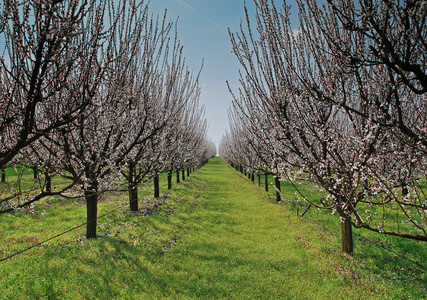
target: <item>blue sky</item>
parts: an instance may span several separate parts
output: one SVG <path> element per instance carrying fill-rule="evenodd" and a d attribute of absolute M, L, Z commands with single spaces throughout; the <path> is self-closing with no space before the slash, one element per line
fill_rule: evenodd
<path fill-rule="evenodd" d="M 202 89 L 200 101 L 206 108 L 206 117 L 209 123 L 208 136 L 218 145 L 223 134 L 228 126 L 227 110 L 231 102 L 231 97 L 226 84 L 227 79 L 232 86 L 233 92 L 238 90 L 238 71 L 240 66 L 235 57 L 231 52 L 231 45 L 228 34 L 228 27 L 233 32 L 237 32 L 241 23 L 244 19 L 244 0 L 151 0 L 149 10 L 154 14 L 163 13 L 165 8 L 168 10 L 168 16 L 173 22 L 179 15 L 178 28 L 178 37 L 184 47 L 184 54 L 188 65 L 195 73 L 199 69 L 204 58 L 204 65 L 201 76 L 200 83 Z M 253 7 L 253 0 L 246 0 L 248 7 Z M 278 0 L 277 5 L 281 7 L 282 1 Z"/>

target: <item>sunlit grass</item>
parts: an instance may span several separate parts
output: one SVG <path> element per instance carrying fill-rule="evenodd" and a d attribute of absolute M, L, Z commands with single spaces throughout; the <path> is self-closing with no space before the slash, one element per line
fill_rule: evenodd
<path fill-rule="evenodd" d="M 301 219 L 290 205 L 274 204 L 274 197 L 249 181 L 216 157 L 206 166 L 178 185 L 174 182 L 172 190 L 168 194 L 166 177 L 161 178 L 161 204 L 146 215 L 143 207 L 157 202 L 152 197 L 152 183 L 141 193 L 140 212 L 130 212 L 127 206 L 127 192 L 105 193 L 99 204 L 99 215 L 125 204 L 125 207 L 99 220 L 98 239 L 85 240 L 83 227 L 6 261 L 0 262 L 0 299 L 234 299 L 372 299 L 392 298 L 397 299 L 422 299 L 426 292 L 424 272 L 402 259 L 393 260 L 393 255 L 382 249 L 363 242 L 356 243 L 356 253 L 353 257 L 341 254 L 339 230 L 310 214 Z M 0 215 L 0 258 L 34 243 L 34 239 L 42 240 L 85 221 L 85 204 L 83 200 L 61 202 L 55 198 L 36 205 L 33 216 L 27 211 Z M 419 243 L 418 254 L 426 256 L 426 245 Z M 400 239 L 402 246 L 408 243 Z"/>
<path fill-rule="evenodd" d="M 354 253 L 352 257 L 357 263 L 357 269 L 373 273 L 366 276 L 371 280 L 377 280 L 382 283 L 386 282 L 394 286 L 392 293 L 389 289 L 386 295 L 392 295 L 396 299 L 409 299 L 414 292 L 421 299 L 425 299 L 427 283 L 425 274 L 426 270 L 397 254 L 401 254 L 414 261 L 427 265 L 427 243 L 393 236 L 384 235 L 364 229 L 353 228 L 354 237 Z M 306 210 L 310 205 L 305 201 L 295 202 L 299 199 L 295 195 L 295 188 L 287 181 L 281 183 L 282 201 L 281 205 L 298 217 L 307 212 L 301 220 L 319 225 L 319 235 L 330 234 L 336 235 L 338 246 L 341 242 L 340 237 L 339 217 L 331 214 L 329 210 L 319 210 L 313 207 Z M 396 217 L 399 213 L 388 210 L 387 214 L 386 225 L 393 230 L 410 230 L 410 225 L 396 222 L 402 220 L 402 216 Z M 296 183 L 303 195 L 307 195 L 310 199 L 315 201 L 320 198 L 319 188 L 307 182 L 300 181 Z M 275 201 L 275 190 L 271 188 L 274 183 L 274 177 L 269 175 L 269 192 L 271 201 Z M 370 207 L 374 215 L 381 215 L 384 207 Z M 379 244 L 394 252 L 390 252 L 377 244 Z M 423 178 L 420 184 L 426 184 Z M 263 180 L 260 185 L 263 189 Z"/>

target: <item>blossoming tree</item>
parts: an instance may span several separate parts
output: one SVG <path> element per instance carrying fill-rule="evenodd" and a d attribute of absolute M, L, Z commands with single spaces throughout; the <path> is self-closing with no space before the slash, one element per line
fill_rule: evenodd
<path fill-rule="evenodd" d="M 298 2 L 300 23 L 298 30 L 293 29 L 289 17 L 290 9 L 284 1 L 282 12 L 277 11 L 273 1 L 256 0 L 256 30 L 254 31 L 247 11 L 247 27 L 236 34 L 230 34 L 234 51 L 244 71 L 241 77 L 242 88 L 233 110 L 241 110 L 254 128 L 264 131 L 264 137 L 272 140 L 271 168 L 283 179 L 305 178 L 319 186 L 325 194 L 318 202 L 308 195 L 303 195 L 311 204 L 338 214 L 342 223 L 343 251 L 351 253 L 353 249 L 351 227 L 356 226 L 387 234 L 427 241 L 426 197 L 418 179 L 426 175 L 424 133 L 425 120 L 424 77 L 426 66 L 426 54 L 424 42 L 426 7 L 419 1 L 405 3 L 406 7 L 390 1 L 362 1 L 361 6 L 345 1 L 329 1 L 327 7 L 318 7 L 316 1 Z M 391 212 L 397 210 L 404 215 L 405 228 L 395 226 Z M 383 213 L 372 213 L 370 207 L 383 207 Z"/>

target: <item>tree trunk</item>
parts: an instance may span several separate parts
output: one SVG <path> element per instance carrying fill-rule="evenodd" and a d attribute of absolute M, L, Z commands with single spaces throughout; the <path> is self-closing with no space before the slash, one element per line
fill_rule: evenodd
<path fill-rule="evenodd" d="M 157 198 L 160 196 L 159 191 L 159 175 L 156 175 L 154 178 L 154 197 Z"/>
<path fill-rule="evenodd" d="M 190 175 L 190 168 L 187 168 L 187 177 L 191 176 Z"/>
<path fill-rule="evenodd" d="M 261 175 L 259 174 L 257 174 L 258 180 L 258 186 L 261 186 Z"/>
<path fill-rule="evenodd" d="M 182 169 L 182 180 L 185 180 L 185 169 L 186 168 Z"/>
<path fill-rule="evenodd" d="M 130 210 L 133 211 L 138 211 L 138 193 L 137 184 L 136 184 L 134 179 L 135 171 L 135 167 L 133 164 L 129 164 L 129 175 L 128 180 L 129 198 Z"/>
<path fill-rule="evenodd" d="M 403 197 L 407 196 L 409 192 L 408 187 L 405 181 L 404 183 L 403 181 L 402 186 L 402 195 Z"/>
<path fill-rule="evenodd" d="M 176 176 L 176 182 L 179 183 L 180 183 L 180 172 L 178 168 L 176 171 L 177 178 Z"/>
<path fill-rule="evenodd" d="M 277 203 L 281 201 L 281 195 L 280 191 L 281 191 L 280 181 L 278 177 L 275 177 L 275 181 L 276 193 L 276 201 Z"/>
<path fill-rule="evenodd" d="M 85 191 L 85 196 L 87 204 L 87 225 L 86 238 L 88 239 L 92 238 L 96 238 L 97 222 L 97 204 L 98 196 L 96 192 L 90 191 Z"/>
<path fill-rule="evenodd" d="M 172 187 L 172 173 L 170 173 L 173 171 L 168 172 L 168 189 L 169 191 Z"/>
<path fill-rule="evenodd" d="M 265 191 L 268 192 L 268 173 L 265 173 Z"/>
<path fill-rule="evenodd" d="M 254 173 L 251 173 L 251 181 L 254 182 L 255 180 Z"/>
<path fill-rule="evenodd" d="M 2 183 L 6 182 L 6 170 L 5 169 L 1 169 L 1 182 L 4 182 Z"/>
<path fill-rule="evenodd" d="M 50 173 L 46 171 L 45 174 L 45 189 L 47 192 L 51 192 L 51 177 Z"/>
<path fill-rule="evenodd" d="M 344 222 L 341 222 L 342 243 L 342 252 L 349 253 L 347 254 L 352 254 L 353 252 L 353 245 L 352 226 L 350 221 L 346 218 Z"/>
<path fill-rule="evenodd" d="M 38 171 L 37 166 L 33 166 L 33 177 L 34 179 L 38 179 Z"/>
<path fill-rule="evenodd" d="M 135 185 L 131 187 L 130 186 L 129 192 L 129 196 L 130 210 L 133 211 L 138 211 L 139 207 L 138 206 L 138 190 L 136 185 Z"/>

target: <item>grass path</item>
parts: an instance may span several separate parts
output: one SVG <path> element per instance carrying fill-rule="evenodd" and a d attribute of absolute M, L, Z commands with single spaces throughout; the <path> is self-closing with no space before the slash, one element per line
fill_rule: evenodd
<path fill-rule="evenodd" d="M 328 232 L 323 226 L 308 222 L 304 222 L 285 206 L 274 204 L 268 194 L 245 178 L 241 176 L 219 158 L 214 158 L 204 167 L 181 184 L 176 185 L 155 214 L 149 216 L 124 210 L 99 222 L 98 239 L 89 241 L 84 239 L 84 229 L 26 253 L 0 264 L 0 299 L 375 299 L 393 295 L 397 299 L 405 299 L 405 291 L 392 291 L 394 286 L 368 272 L 353 258 L 341 254 L 339 238 L 337 232 Z M 5 228 L 8 223 L 8 231 L 0 229 L 0 254 L 6 254 L 7 243 L 33 237 L 30 232 L 11 238 L 12 232 L 20 231 L 24 224 L 32 224 L 34 232 L 44 232 L 38 228 L 55 224 L 64 224 L 64 219 L 73 220 L 84 216 L 84 206 L 75 204 L 67 206 L 51 207 L 37 206 L 34 215 L 22 215 L 0 216 L 0 228 Z M 116 200 L 118 205 L 126 201 L 124 197 Z"/>
<path fill-rule="evenodd" d="M 358 278 L 349 261 L 343 258 L 339 250 L 340 245 L 335 233 L 326 233 L 312 224 L 304 224 L 280 206 L 272 203 L 263 190 L 251 184 L 218 158 L 213 160 L 196 175 L 197 179 L 207 183 L 196 210 L 185 224 L 183 239 L 158 262 L 164 266 L 158 275 L 158 293 L 154 298 L 164 296 L 175 298 L 224 299 L 330 299 L 331 295 L 336 299 L 357 298 L 369 298 L 383 294 L 382 290 L 367 286 L 365 280 Z M 321 243 L 311 242 L 317 240 L 323 241 Z"/>

